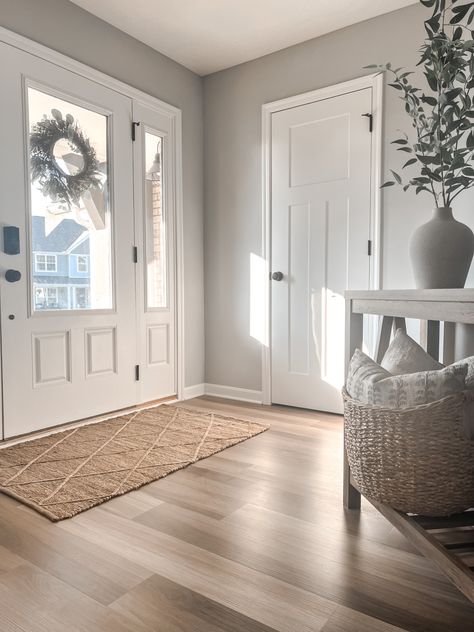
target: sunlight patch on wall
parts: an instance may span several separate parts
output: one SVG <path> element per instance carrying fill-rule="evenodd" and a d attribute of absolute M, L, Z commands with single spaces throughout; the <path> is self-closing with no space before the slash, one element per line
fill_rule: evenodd
<path fill-rule="evenodd" d="M 268 337 L 267 318 L 266 318 L 268 306 L 267 287 L 266 280 L 269 273 L 269 269 L 266 260 L 260 256 L 250 252 L 250 336 L 265 346 L 269 345 Z"/>
<path fill-rule="evenodd" d="M 344 297 L 340 294 L 328 288 L 322 288 L 322 295 L 323 322 L 321 377 L 325 382 L 338 389 L 342 388 L 344 381 L 344 360 L 345 338 L 345 304 Z"/>

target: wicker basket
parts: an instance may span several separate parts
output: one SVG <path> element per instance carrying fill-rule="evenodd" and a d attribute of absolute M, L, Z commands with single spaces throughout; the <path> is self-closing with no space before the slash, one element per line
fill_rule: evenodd
<path fill-rule="evenodd" d="M 369 498 L 383 502 L 403 512 L 434 516 L 444 516 L 463 511 L 474 506 L 474 442 L 465 437 L 463 426 L 464 407 L 474 401 L 474 393 L 470 391 L 456 394 L 435 402 L 405 409 L 390 409 L 369 405 L 353 400 L 344 389 L 343 393 L 344 405 L 345 444 L 352 476 L 360 491 Z"/>

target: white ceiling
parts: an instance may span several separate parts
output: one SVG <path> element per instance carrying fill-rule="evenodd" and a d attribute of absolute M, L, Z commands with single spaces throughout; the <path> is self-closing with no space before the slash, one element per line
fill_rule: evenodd
<path fill-rule="evenodd" d="M 201 75 L 205 75 L 261 56 L 364 20 L 416 3 L 418 0 L 133 0 L 70 0 L 81 7 Z"/>

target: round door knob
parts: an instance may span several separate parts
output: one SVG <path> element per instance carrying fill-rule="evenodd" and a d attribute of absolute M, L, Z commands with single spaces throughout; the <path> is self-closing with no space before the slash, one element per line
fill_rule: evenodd
<path fill-rule="evenodd" d="M 277 271 L 272 274 L 272 279 L 276 281 L 282 281 L 284 276 L 282 272 L 281 271 Z"/>
<path fill-rule="evenodd" d="M 21 272 L 17 270 L 10 269 L 5 272 L 5 277 L 6 281 L 11 283 L 18 282 L 21 278 Z"/>

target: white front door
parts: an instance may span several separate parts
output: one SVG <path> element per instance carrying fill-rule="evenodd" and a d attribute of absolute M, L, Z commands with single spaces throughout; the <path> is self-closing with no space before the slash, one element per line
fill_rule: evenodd
<path fill-rule="evenodd" d="M 8 437 L 136 404 L 140 398 L 136 379 L 137 345 L 135 290 L 133 188 L 133 154 L 130 134 L 132 115 L 131 99 L 71 72 L 5 44 L 0 44 L 0 82 L 2 87 L 0 128 L 1 148 L 0 155 L 1 227 L 11 229 L 4 232 L 0 271 L 3 380 L 4 436 Z M 18 254 L 7 254 L 16 252 L 16 228 L 19 236 Z"/>
<path fill-rule="evenodd" d="M 370 232 L 371 142 L 368 119 L 361 115 L 372 112 L 372 89 L 369 88 L 277 112 L 272 115 L 271 160 L 272 236 L 272 303 L 271 308 L 272 402 L 332 412 L 342 412 L 340 391 L 344 377 L 344 289 L 367 289 L 369 285 L 369 269 L 368 242 Z"/>
<path fill-rule="evenodd" d="M 137 241 L 141 245 L 137 253 L 137 285 L 139 364 L 141 402 L 176 395 L 176 345 L 175 306 L 176 302 L 175 237 L 176 198 L 175 165 L 175 131 L 171 118 L 150 107 L 134 102 L 133 113 L 136 140 L 134 144 L 136 229 Z"/>

